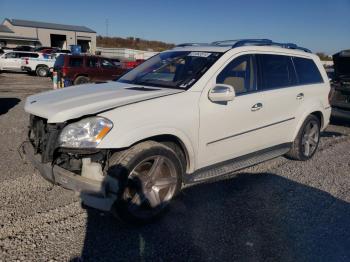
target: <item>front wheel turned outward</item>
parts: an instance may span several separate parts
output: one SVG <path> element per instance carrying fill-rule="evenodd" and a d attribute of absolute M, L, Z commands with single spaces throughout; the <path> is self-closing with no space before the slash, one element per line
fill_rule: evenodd
<path fill-rule="evenodd" d="M 305 161 L 311 158 L 315 153 L 318 147 L 320 139 L 320 122 L 317 117 L 313 115 L 309 115 L 304 122 L 298 133 L 298 134 L 294 141 L 291 150 L 285 155 L 291 159 Z"/>
<path fill-rule="evenodd" d="M 119 190 L 118 199 L 114 205 L 113 209 L 113 213 L 123 220 L 127 222 L 145 223 L 159 216 L 165 210 L 169 203 L 179 191 L 181 187 L 181 178 L 184 171 L 181 157 L 172 149 L 160 143 L 152 141 L 147 141 L 136 145 L 129 149 L 121 153 L 117 153 L 111 157 L 108 175 L 117 178 L 119 182 Z"/>

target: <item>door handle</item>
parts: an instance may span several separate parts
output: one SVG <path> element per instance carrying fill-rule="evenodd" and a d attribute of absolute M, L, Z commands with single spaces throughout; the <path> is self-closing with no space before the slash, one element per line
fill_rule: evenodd
<path fill-rule="evenodd" d="M 296 97 L 296 99 L 300 100 L 304 98 L 304 94 L 303 93 L 299 93 Z"/>
<path fill-rule="evenodd" d="M 256 111 L 260 110 L 263 106 L 263 104 L 261 103 L 257 103 L 251 107 L 251 111 Z"/>

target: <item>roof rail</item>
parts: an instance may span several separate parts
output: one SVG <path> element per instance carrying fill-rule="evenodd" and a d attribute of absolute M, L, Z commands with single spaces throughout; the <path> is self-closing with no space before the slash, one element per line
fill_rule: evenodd
<path fill-rule="evenodd" d="M 263 46 L 278 46 L 284 48 L 301 50 L 305 52 L 311 53 L 311 51 L 310 50 L 306 48 L 300 47 L 293 43 L 283 43 L 273 42 L 272 40 L 268 39 L 241 39 L 237 40 L 230 40 L 218 41 L 211 43 L 214 45 L 222 45 L 226 46 L 231 44 L 229 44 L 231 41 L 232 48 L 233 48 L 250 45 Z"/>
<path fill-rule="evenodd" d="M 193 46 L 204 46 L 209 44 L 203 43 L 184 43 L 176 45 L 176 47 L 180 47 Z"/>
<path fill-rule="evenodd" d="M 217 41 L 210 43 L 212 44 L 202 43 L 185 43 L 177 45 L 176 46 L 176 47 L 197 46 L 210 46 L 208 45 L 221 46 L 234 48 L 251 45 L 258 46 L 278 46 L 284 48 L 301 50 L 305 52 L 312 53 L 309 49 L 301 47 L 293 43 L 283 43 L 273 42 L 272 40 L 268 39 L 240 39 L 236 40 L 229 40 Z"/>
<path fill-rule="evenodd" d="M 308 48 L 301 47 L 293 43 L 274 43 L 273 45 L 281 46 L 281 47 L 290 49 L 294 49 L 301 50 L 305 52 L 312 53 L 311 50 L 307 49 Z"/>

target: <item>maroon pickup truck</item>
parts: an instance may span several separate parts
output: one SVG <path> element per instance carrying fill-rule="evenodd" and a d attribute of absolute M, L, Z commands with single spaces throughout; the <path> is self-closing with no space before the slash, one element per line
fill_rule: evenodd
<path fill-rule="evenodd" d="M 57 57 L 54 66 L 53 71 L 57 73 L 58 78 L 63 79 L 65 83 L 69 82 L 70 83 L 76 85 L 92 82 L 114 80 L 120 77 L 120 76 L 127 70 L 115 65 L 110 59 L 104 57 L 91 55 L 61 55 Z"/>

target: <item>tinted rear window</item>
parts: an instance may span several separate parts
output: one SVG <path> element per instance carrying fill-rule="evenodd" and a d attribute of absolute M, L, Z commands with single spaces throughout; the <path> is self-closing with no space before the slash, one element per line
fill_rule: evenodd
<path fill-rule="evenodd" d="M 81 67 L 83 63 L 83 58 L 79 57 L 71 57 L 69 62 L 69 66 L 72 67 Z"/>
<path fill-rule="evenodd" d="M 293 58 L 295 68 L 298 76 L 299 82 L 299 84 L 307 84 L 322 83 L 323 81 L 322 77 L 316 65 L 313 60 L 304 58 L 296 57 Z"/>
<path fill-rule="evenodd" d="M 17 53 L 17 57 L 21 58 L 24 57 L 37 58 L 40 56 L 36 53 L 19 53 L 21 52 Z"/>
<path fill-rule="evenodd" d="M 260 54 L 256 56 L 259 60 L 260 76 L 259 88 L 264 90 L 269 89 L 273 89 L 286 87 L 296 85 L 296 77 L 295 72 L 291 58 L 292 57 L 280 55 L 270 55 Z"/>
<path fill-rule="evenodd" d="M 33 58 L 37 58 L 40 56 L 36 53 L 22 53 L 21 52 L 20 57 L 28 57 Z"/>

